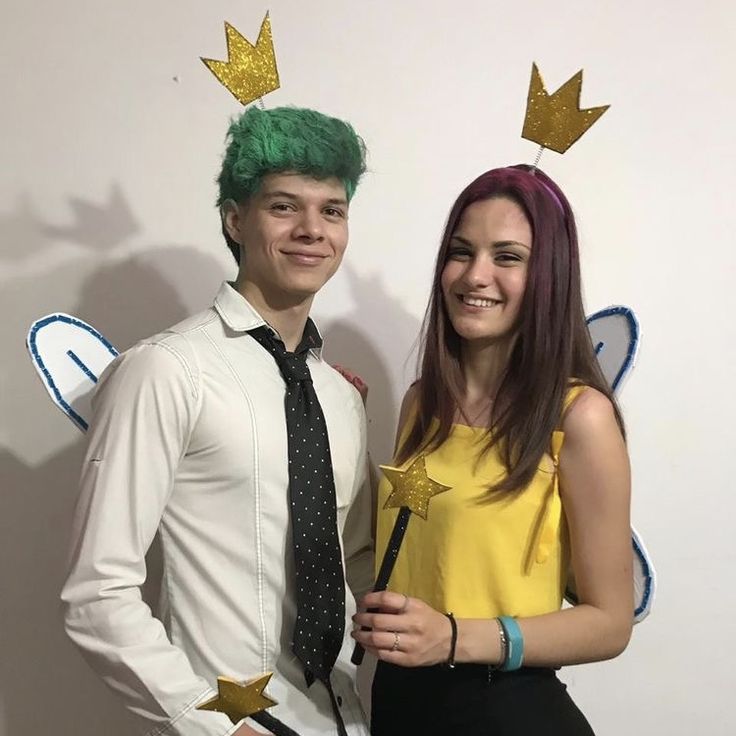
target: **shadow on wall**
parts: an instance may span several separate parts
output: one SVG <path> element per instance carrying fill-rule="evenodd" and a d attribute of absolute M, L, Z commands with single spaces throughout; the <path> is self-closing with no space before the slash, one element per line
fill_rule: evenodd
<path fill-rule="evenodd" d="M 375 275 L 362 277 L 346 264 L 342 270 L 349 280 L 354 306 L 352 311 L 329 323 L 324 333 L 326 359 L 332 364 L 340 364 L 360 375 L 369 387 L 367 410 L 369 420 L 368 441 L 374 463 L 389 463 L 392 456 L 398 412 L 403 395 L 397 395 L 393 387 L 397 385 L 406 389 L 415 376 L 415 348 L 421 322 L 385 289 L 382 279 Z M 398 281 L 394 286 L 399 289 Z"/>
<path fill-rule="evenodd" d="M 86 250 L 97 260 L 138 233 L 141 229 L 118 183 L 113 183 L 107 196 L 107 200 L 102 204 L 72 196 L 68 197 L 68 205 L 73 216 L 71 222 L 61 224 L 42 222 L 42 212 L 34 206 L 31 196 L 25 194 L 20 196 L 14 211 L 0 216 L 0 260 L 17 263 L 25 259 L 45 255 L 59 242 L 65 242 Z"/>
<path fill-rule="evenodd" d="M 194 248 L 179 246 L 159 246 L 121 261 L 107 264 L 93 274 L 82 287 L 79 305 L 74 314 L 93 325 L 120 351 L 127 349 L 139 340 L 154 334 L 209 306 L 225 276 L 219 263 Z"/>
<path fill-rule="evenodd" d="M 113 184 L 106 203 L 101 205 L 76 197 L 69 197 L 69 206 L 74 215 L 74 220 L 71 224 L 63 225 L 48 224 L 43 226 L 43 233 L 50 238 L 65 240 L 98 252 L 104 249 L 111 249 L 138 233 L 141 230 L 132 210 L 118 184 Z"/>
<path fill-rule="evenodd" d="M 96 230 L 102 232 L 106 224 L 122 237 L 138 231 L 119 192 L 112 197 L 116 213 L 129 213 L 115 225 L 79 202 L 76 210 L 78 223 L 68 228 L 51 227 L 32 221 L 32 210 L 26 202 L 16 215 L 2 219 L 0 255 L 10 261 L 12 244 L 25 248 L 24 234 L 37 233 L 31 249 L 13 260 L 17 264 L 25 258 L 34 258 L 33 273 L 13 280 L 0 296 L 1 313 L 12 315 L 0 337 L 3 348 L 3 420 L 32 421 L 41 443 L 55 425 L 70 440 L 62 448 L 36 465 L 23 459 L 18 449 L 28 446 L 32 425 L 20 438 L 10 433 L 0 452 L 0 629 L 3 633 L 0 681 L 3 702 L 0 731 L 11 736 L 52 731 L 60 736 L 130 736 L 130 724 L 116 699 L 84 663 L 63 632 L 58 596 L 65 574 L 71 523 L 76 500 L 79 469 L 83 454 L 83 438 L 50 402 L 32 367 L 24 347 L 25 334 L 32 320 L 54 310 L 68 311 L 96 325 L 120 350 L 178 321 L 210 303 L 224 275 L 220 263 L 195 248 L 180 246 L 152 246 L 141 254 L 116 258 L 115 243 L 100 234 L 100 250 L 92 250 Z M 55 244 L 48 239 L 77 237 L 83 255 L 50 270 L 35 268 Z M 78 303 L 70 303 L 70 295 L 78 295 Z M 154 567 L 159 563 L 155 556 L 148 563 Z"/>

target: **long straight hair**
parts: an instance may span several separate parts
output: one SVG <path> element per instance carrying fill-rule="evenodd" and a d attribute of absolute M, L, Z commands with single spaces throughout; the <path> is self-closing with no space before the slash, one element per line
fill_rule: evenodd
<path fill-rule="evenodd" d="M 504 197 L 520 205 L 531 227 L 533 240 L 515 338 L 510 356 L 492 404 L 485 452 L 497 445 L 507 474 L 491 487 L 491 491 L 521 490 L 531 482 L 545 453 L 549 451 L 551 435 L 561 422 L 565 396 L 571 385 L 587 385 L 600 391 L 611 400 L 619 426 L 624 433 L 622 416 L 599 366 L 585 320 L 581 291 L 580 266 L 576 227 L 570 205 L 559 187 L 540 170 L 524 164 L 488 171 L 469 184 L 454 203 L 448 218 L 437 258 L 431 295 L 422 327 L 417 403 L 397 453 L 398 464 L 421 452 L 431 452 L 447 439 L 464 393 L 461 339 L 450 322 L 440 283 L 451 239 L 466 208 L 475 202 Z"/>

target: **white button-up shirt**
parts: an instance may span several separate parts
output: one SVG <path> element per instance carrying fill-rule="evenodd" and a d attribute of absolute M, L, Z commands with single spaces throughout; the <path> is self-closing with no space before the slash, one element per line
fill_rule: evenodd
<path fill-rule="evenodd" d="M 247 332 L 266 323 L 230 284 L 223 284 L 211 308 L 128 350 L 105 371 L 96 390 L 75 524 L 70 574 L 62 593 L 67 631 L 94 668 L 118 694 L 148 736 L 226 736 L 237 729 L 224 714 L 196 710 L 195 706 L 214 695 L 218 674 L 243 681 L 273 670 L 267 693 L 279 703 L 268 711 L 303 736 L 337 733 L 328 693 L 320 682 L 307 689 L 303 669 L 289 647 L 296 614 L 289 519 L 287 441 L 284 408 L 285 385 L 275 361 Z M 320 357 L 319 351 L 310 351 L 308 363 L 327 424 L 333 462 L 338 518 L 348 582 L 357 596 L 371 585 L 370 493 L 365 482 L 367 422 L 359 393 Z M 349 632 L 356 602 L 349 588 L 346 592 L 346 638 L 331 680 L 350 736 L 367 736 L 368 730 L 355 691 Z M 158 531 L 163 549 L 162 601 L 158 619 L 142 599 L 140 588 L 146 577 L 145 554 Z"/>

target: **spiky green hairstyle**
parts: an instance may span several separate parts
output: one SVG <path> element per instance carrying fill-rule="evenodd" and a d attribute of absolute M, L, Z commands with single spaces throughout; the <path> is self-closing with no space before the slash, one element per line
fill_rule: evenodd
<path fill-rule="evenodd" d="M 343 181 L 348 201 L 354 194 L 361 176 L 365 171 L 365 144 L 348 123 L 307 108 L 283 107 L 263 110 L 253 106 L 244 111 L 230 126 L 227 136 L 228 142 L 218 182 L 219 187 L 218 206 L 229 199 L 240 203 L 258 191 L 265 175 L 287 171 L 312 176 L 319 179 L 335 177 Z M 239 264 L 239 245 L 231 240 L 223 228 L 227 244 Z"/>

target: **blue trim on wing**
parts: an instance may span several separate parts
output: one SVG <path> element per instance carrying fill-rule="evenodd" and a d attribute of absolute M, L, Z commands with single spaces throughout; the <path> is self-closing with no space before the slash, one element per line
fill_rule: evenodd
<path fill-rule="evenodd" d="M 593 322 L 606 317 L 619 315 L 623 315 L 627 320 L 630 330 L 631 337 L 628 346 L 626 355 L 623 362 L 611 384 L 611 389 L 615 392 L 623 379 L 631 368 L 636 355 L 640 338 L 640 329 L 638 321 L 633 311 L 629 308 L 625 306 L 611 306 L 594 313 L 586 318 L 586 323 L 588 326 Z M 598 356 L 605 347 L 605 343 L 599 342 L 595 347 L 595 352 Z"/>
<path fill-rule="evenodd" d="M 643 550 L 635 536 L 632 536 L 633 548 L 641 563 L 643 570 L 645 581 L 644 591 L 641 603 L 635 610 L 634 614 L 637 619 L 643 612 L 647 611 L 650 605 L 653 588 L 653 577 L 647 556 Z"/>
<path fill-rule="evenodd" d="M 70 405 L 64 398 L 42 358 L 37 348 L 37 336 L 42 329 L 55 322 L 61 322 L 83 330 L 94 336 L 110 353 L 115 358 L 119 353 L 104 336 L 88 324 L 83 321 L 65 314 L 57 313 L 42 318 L 36 321 L 32 325 L 27 338 L 28 347 L 34 362 L 37 366 L 45 382 L 55 398 L 58 405 L 82 431 L 88 430 L 88 424 Z M 70 349 L 67 354 L 75 363 L 95 384 L 97 379 L 89 369 Z"/>
<path fill-rule="evenodd" d="M 96 384 L 98 380 L 98 377 L 92 373 L 92 372 L 89 368 L 72 350 L 68 350 L 66 355 L 72 359 L 72 360 L 92 382 Z"/>

